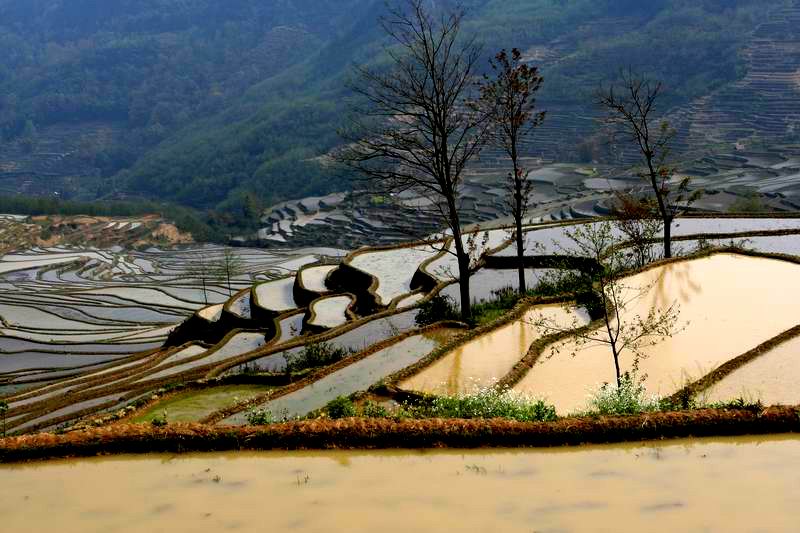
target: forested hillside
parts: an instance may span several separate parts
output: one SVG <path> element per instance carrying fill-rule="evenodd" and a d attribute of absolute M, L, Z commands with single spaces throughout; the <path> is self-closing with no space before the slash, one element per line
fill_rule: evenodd
<path fill-rule="evenodd" d="M 172 201 L 198 208 L 226 211 L 238 216 L 253 215 L 261 206 L 285 198 L 325 193 L 345 187 L 346 178 L 323 164 L 319 158 L 335 146 L 345 106 L 344 83 L 353 62 L 381 62 L 383 37 L 376 21 L 385 8 L 380 0 L 45 0 L 0 0 L 0 192 L 16 190 L 38 193 L 53 191 L 75 198 L 142 197 Z M 793 3 L 782 0 L 469 0 L 466 31 L 478 35 L 488 55 L 502 47 L 519 47 L 542 68 L 546 81 L 542 99 L 554 117 L 541 148 L 543 155 L 568 160 L 580 157 L 575 148 L 591 131 L 591 89 L 628 64 L 667 81 L 672 105 L 688 102 L 743 77 L 747 68 L 740 52 L 771 10 Z M 438 8 L 453 2 L 436 2 Z"/>

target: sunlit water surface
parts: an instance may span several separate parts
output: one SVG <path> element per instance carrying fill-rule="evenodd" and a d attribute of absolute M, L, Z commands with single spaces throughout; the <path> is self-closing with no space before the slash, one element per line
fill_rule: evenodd
<path fill-rule="evenodd" d="M 800 438 L 793 436 L 684 441 L 544 450 L 329 452 L 299 453 L 243 453 L 173 456 L 160 455 L 73 460 L 0 467 L 0 514 L 4 531 L 115 532 L 326 531 L 525 531 L 793 531 L 800 525 Z"/>
<path fill-rule="evenodd" d="M 651 394 L 668 395 L 684 385 L 701 377 L 727 361 L 744 353 L 800 323 L 798 304 L 800 300 L 800 266 L 789 262 L 729 254 L 718 254 L 706 258 L 680 262 L 652 269 L 625 280 L 625 285 L 635 291 L 653 285 L 649 292 L 631 302 L 622 314 L 624 323 L 634 323 L 637 316 L 646 317 L 652 308 L 664 309 L 677 302 L 680 312 L 674 334 L 642 349 L 646 357 L 640 363 L 640 373 L 647 378 L 645 384 Z M 546 398 L 563 414 L 587 407 L 587 395 L 602 382 L 614 382 L 614 368 L 610 348 L 604 344 L 576 347 L 573 341 L 561 345 L 557 354 L 546 348 L 543 356 L 515 388 L 525 393 Z M 621 356 L 623 371 L 631 368 L 632 356 L 630 350 Z"/>

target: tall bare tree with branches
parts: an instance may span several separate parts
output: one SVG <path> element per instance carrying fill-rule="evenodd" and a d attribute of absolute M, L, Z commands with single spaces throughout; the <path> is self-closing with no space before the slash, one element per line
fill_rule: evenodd
<path fill-rule="evenodd" d="M 667 121 L 659 119 L 657 105 L 663 93 L 663 84 L 659 81 L 654 81 L 628 70 L 621 73 L 619 88 L 614 85 L 599 90 L 597 94 L 597 103 L 609 113 L 605 121 L 611 128 L 613 136 L 620 135 L 630 141 L 641 155 L 642 169 L 639 174 L 648 184 L 654 195 L 658 214 L 663 222 L 663 236 L 664 258 L 672 258 L 671 241 L 671 228 L 673 220 L 692 202 L 697 198 L 698 193 L 689 194 L 689 178 L 685 177 L 675 182 L 675 168 L 669 164 L 671 148 L 676 132 Z"/>
<path fill-rule="evenodd" d="M 476 64 L 482 53 L 474 39 L 461 39 L 460 31 L 465 11 L 459 10 L 436 14 L 426 8 L 422 0 L 406 0 L 401 6 L 390 7 L 388 16 L 380 21 L 391 42 L 385 48 L 390 67 L 358 66 L 351 87 L 356 96 L 351 122 L 341 133 L 348 145 L 336 155 L 340 162 L 357 172 L 363 185 L 370 191 L 388 195 L 408 193 L 426 198 L 452 237 L 452 245 L 446 249 L 457 257 L 462 317 L 467 320 L 471 315 L 469 280 L 471 272 L 471 259 L 461 228 L 460 208 L 465 169 L 469 161 L 479 154 L 487 134 L 486 121 L 467 106 L 468 94 L 474 82 Z"/>
<path fill-rule="evenodd" d="M 543 122 L 546 115 L 544 111 L 536 111 L 536 94 L 544 82 L 537 67 L 531 67 L 523 62 L 521 52 L 515 48 L 509 53 L 505 50 L 500 51 L 490 63 L 493 71 L 493 76 L 486 75 L 480 86 L 480 98 L 472 104 L 476 111 L 486 115 L 492 128 L 492 132 L 488 142 L 503 150 L 510 159 L 512 168 L 504 184 L 508 192 L 507 203 L 515 224 L 515 237 L 518 258 L 519 290 L 520 294 L 526 293 L 525 272 L 523 261 L 524 253 L 523 219 L 528 210 L 532 183 L 529 179 L 530 170 L 523 167 L 520 155 L 521 141 Z"/>

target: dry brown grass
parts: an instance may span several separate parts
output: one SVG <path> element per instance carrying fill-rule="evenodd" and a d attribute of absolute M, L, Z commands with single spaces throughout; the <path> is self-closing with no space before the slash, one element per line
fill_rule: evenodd
<path fill-rule="evenodd" d="M 150 425 L 129 424 L 82 430 L 61 435 L 41 434 L 12 437 L 0 440 L 0 462 L 24 461 L 60 457 L 88 456 L 127 453 L 141 453 L 246 450 L 349 449 L 425 448 L 542 447 L 690 437 L 800 432 L 800 407 L 775 406 L 761 410 L 710 409 L 660 413 L 623 417 L 574 418 L 542 423 L 523 423 L 499 419 L 485 420 L 453 420 L 439 419 L 407 420 L 373 419 L 315 420 L 262 426 L 233 427 L 183 424 L 157 428 Z"/>

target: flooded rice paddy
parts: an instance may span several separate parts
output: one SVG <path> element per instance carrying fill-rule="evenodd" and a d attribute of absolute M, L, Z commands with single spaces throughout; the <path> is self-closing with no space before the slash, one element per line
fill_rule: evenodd
<path fill-rule="evenodd" d="M 510 231 L 504 229 L 500 229 L 464 235 L 463 238 L 465 249 L 472 250 L 471 255 L 476 258 L 501 246 L 509 241 L 511 237 Z M 457 258 L 454 253 L 448 252 L 439 257 L 424 267 L 426 271 L 442 281 L 450 281 L 458 279 L 459 273 Z M 454 247 L 451 243 L 450 250 L 454 250 Z"/>
<path fill-rule="evenodd" d="M 587 314 L 581 310 L 568 310 L 560 305 L 537 306 L 530 310 L 520 319 L 477 338 L 454 350 L 414 376 L 404 381 L 399 386 L 404 389 L 437 394 L 453 395 L 462 393 L 471 394 L 481 388 L 493 385 L 504 376 L 527 354 L 530 347 L 542 335 L 542 331 L 530 323 L 535 317 L 544 316 L 559 323 L 565 328 L 584 325 L 590 321 Z"/>
<path fill-rule="evenodd" d="M 46 531 L 55 526 L 64 533 L 156 531 L 193 532 L 215 531 L 381 531 L 394 532 L 423 531 L 513 532 L 550 531 L 792 531 L 800 521 L 800 440 L 795 436 L 700 440 L 536 450 L 313 452 L 280 452 L 137 456 L 125 456 L 1 466 L 0 514 L 8 531 Z M 754 505 L 754 490 L 761 496 Z"/>
<path fill-rule="evenodd" d="M 767 231 L 800 230 L 800 218 L 743 218 L 684 218 L 676 220 L 672 228 L 672 238 L 703 234 L 728 234 Z M 570 229 L 570 225 L 536 229 L 527 232 L 525 242 L 525 255 L 545 255 L 576 251 L 575 243 L 566 235 Z M 516 246 L 509 246 L 497 253 L 498 256 L 516 256 Z M 613 227 L 613 234 L 615 238 L 621 238 L 623 234 Z"/>
<path fill-rule="evenodd" d="M 289 311 L 298 307 L 294 300 L 293 290 L 295 279 L 291 277 L 259 284 L 253 289 L 259 306 L 268 310 L 278 312 Z"/>
<path fill-rule="evenodd" d="M 354 302 L 350 296 L 334 296 L 320 299 L 314 302 L 311 306 L 311 310 L 314 315 L 313 320 L 309 321 L 309 324 L 326 328 L 333 328 L 342 325 L 348 321 L 347 310 Z"/>
<path fill-rule="evenodd" d="M 243 365 L 231 369 L 234 362 L 251 360 L 249 366 L 274 371 L 285 370 L 286 356 L 300 353 L 302 346 L 271 354 L 277 344 L 301 337 L 305 325 L 334 329 L 354 317 L 344 311 L 351 302 L 343 287 L 338 295 L 328 291 L 324 282 L 333 269 L 331 256 L 341 257 L 346 252 L 327 249 L 283 250 L 236 249 L 245 271 L 230 281 L 198 279 L 197 262 L 219 259 L 226 252 L 224 247 L 195 245 L 167 250 L 84 249 L 63 247 L 37 248 L 1 257 L 0 265 L 10 265 L 4 274 L 0 268 L 0 392 L 11 405 L 12 432 L 25 417 L 52 420 L 45 408 L 54 413 L 76 412 L 70 402 L 99 411 L 120 398 L 151 394 L 156 387 L 196 379 L 211 372 L 244 370 Z M 673 290 L 686 308 L 683 318 L 691 321 L 685 343 L 663 348 L 672 355 L 652 358 L 645 364 L 653 392 L 670 392 L 687 377 L 696 379 L 725 360 L 796 324 L 786 301 L 797 298 L 791 285 L 774 301 L 764 296 L 790 274 L 775 271 L 774 263 L 760 262 L 758 267 L 736 271 L 722 281 L 710 273 L 670 273 L 671 282 L 661 289 L 665 301 Z M 420 388 L 461 393 L 476 383 L 491 383 L 500 378 L 523 356 L 534 339 L 510 327 L 450 355 L 414 379 L 425 379 Z M 449 253 L 436 258 L 438 250 L 430 245 L 407 248 L 381 249 L 351 255 L 344 261 L 377 277 L 379 303 L 411 307 L 427 296 L 420 290 L 411 294 L 412 280 L 426 260 L 437 259 L 427 266 L 445 279 L 454 265 Z M 583 400 L 586 390 L 607 379 L 610 366 L 604 357 L 573 367 L 550 360 L 530 373 L 524 384 L 543 376 L 543 382 L 533 384 L 533 395 L 566 394 Z M 414 328 L 415 309 L 394 316 L 371 320 L 348 332 L 336 331 L 330 343 L 355 352 Z M 800 219 L 741 219 L 687 219 L 676 222 L 676 235 L 800 229 Z M 481 270 L 471 279 L 474 299 L 490 299 L 493 290 L 516 285 L 516 271 Z M 548 252 L 554 238 L 564 244 L 564 228 L 549 224 L 530 228 L 528 242 L 546 244 L 532 253 Z M 311 290 L 331 297 L 315 301 L 316 319 L 309 325 L 310 310 L 294 301 L 295 275 Z M 753 237 L 759 248 L 797 254 L 800 236 Z M 497 250 L 509 239 L 507 230 L 494 229 L 476 236 L 477 252 Z M 196 313 L 203 320 L 174 333 L 175 326 Z M 546 270 L 528 270 L 528 283 L 533 286 Z M 196 331 L 204 322 L 216 324 L 208 338 Z M 280 336 L 273 337 L 272 316 L 280 320 Z M 169 334 L 172 343 L 184 343 L 181 348 L 162 347 Z M 719 311 L 702 311 L 716 300 Z M 762 285 L 739 289 L 757 278 Z M 763 306 L 769 312 L 755 313 L 756 306 Z M 716 326 L 702 322 L 713 316 Z M 725 335 L 725 328 L 736 330 L 734 335 Z M 445 289 L 457 296 L 457 286 Z M 515 253 L 512 246 L 499 253 Z"/>
<path fill-rule="evenodd" d="M 496 292 L 509 288 L 516 289 L 519 284 L 518 270 L 502 270 L 482 268 L 470 277 L 470 296 L 473 302 L 489 301 L 495 298 Z M 526 288 L 534 288 L 544 279 L 549 279 L 561 271 L 550 269 L 525 269 Z M 441 294 L 449 297 L 459 304 L 461 300 L 459 283 L 454 283 L 442 289 Z"/>
<path fill-rule="evenodd" d="M 420 360 L 449 338 L 447 332 L 438 332 L 434 334 L 418 335 L 407 338 L 332 373 L 299 390 L 260 405 L 259 409 L 266 409 L 277 419 L 291 419 L 304 416 L 313 411 L 320 409 L 339 396 L 348 396 L 353 393 L 365 390 L 382 379 Z M 245 413 L 239 413 L 222 421 L 224 425 L 242 425 L 246 423 Z"/>
<path fill-rule="evenodd" d="M 708 402 L 723 402 L 741 398 L 752 400 L 760 400 L 766 405 L 800 405 L 800 338 L 795 338 L 776 347 L 734 371 L 699 395 Z"/>
<path fill-rule="evenodd" d="M 626 284 L 633 290 L 654 284 L 650 291 L 630 304 L 623 314 L 623 321 L 646 315 L 654 307 L 664 309 L 676 301 L 680 306 L 679 325 L 685 328 L 659 343 L 642 348 L 647 356 L 640 364 L 640 372 L 647 376 L 646 387 L 651 394 L 667 395 L 677 390 L 688 381 L 694 381 L 729 360 L 748 351 L 798 324 L 797 303 L 800 299 L 800 266 L 783 261 L 724 254 L 718 254 L 706 258 L 674 263 L 653 269 L 627 279 Z M 573 358 L 575 347 L 574 340 L 560 344 L 560 353 L 550 357 L 551 351 L 546 349 L 540 360 L 514 389 L 531 395 L 546 398 L 563 414 L 585 408 L 588 393 L 602 383 L 614 381 L 613 359 L 607 345 L 581 346 Z M 622 353 L 623 370 L 629 369 L 632 361 L 630 353 Z"/>
<path fill-rule="evenodd" d="M 416 247 L 365 253 L 353 257 L 349 264 L 353 267 L 376 277 L 379 283 L 376 292 L 381 304 L 387 305 L 395 298 L 411 292 L 411 282 L 420 264 L 438 254 L 438 250 L 432 246 L 424 245 Z"/>
<path fill-rule="evenodd" d="M 236 404 L 264 394 L 269 391 L 270 387 L 259 385 L 227 385 L 198 390 L 190 390 L 164 400 L 151 407 L 133 420 L 135 422 L 150 422 L 155 419 L 166 419 L 169 423 L 180 422 L 198 422 L 217 411 Z"/>
<path fill-rule="evenodd" d="M 303 284 L 306 289 L 319 293 L 329 292 L 325 282 L 327 275 L 338 267 L 335 265 L 323 265 L 321 266 L 312 267 L 302 270 L 299 275 Z"/>

